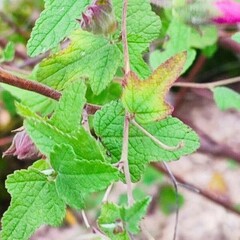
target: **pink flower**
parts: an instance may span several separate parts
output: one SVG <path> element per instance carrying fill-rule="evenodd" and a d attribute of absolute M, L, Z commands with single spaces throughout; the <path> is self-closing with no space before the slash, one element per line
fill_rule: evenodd
<path fill-rule="evenodd" d="M 233 24 L 240 23 L 240 2 L 237 2 L 233 0 L 216 0 L 214 4 L 218 10 L 219 12 L 219 14 L 215 17 L 213 19 L 214 22 L 220 24 L 225 24 L 223 23 L 229 24 Z"/>
<path fill-rule="evenodd" d="M 117 24 L 113 10 L 111 0 L 95 0 L 92 5 L 88 6 L 87 10 L 83 13 L 82 14 L 82 19 L 76 19 L 79 21 L 82 28 L 84 30 L 91 32 L 95 34 L 109 34 L 115 31 L 117 27 Z"/>
<path fill-rule="evenodd" d="M 18 159 L 23 160 L 35 160 L 40 158 L 41 156 L 40 152 L 38 150 L 28 135 L 25 130 L 23 130 L 19 132 L 14 136 L 12 144 L 7 151 L 4 152 L 3 155 L 4 156 L 10 155 L 17 156 Z"/>

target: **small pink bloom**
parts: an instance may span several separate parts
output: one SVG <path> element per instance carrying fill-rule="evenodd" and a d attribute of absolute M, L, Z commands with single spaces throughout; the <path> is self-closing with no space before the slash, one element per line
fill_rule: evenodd
<path fill-rule="evenodd" d="M 227 24 L 233 24 L 240 23 L 240 3 L 233 0 L 216 0 L 214 4 L 218 10 L 219 12 L 218 16 L 214 17 L 213 20 L 215 23 L 222 24 L 226 23 Z"/>
<path fill-rule="evenodd" d="M 12 144 L 7 151 L 4 152 L 3 155 L 4 156 L 10 155 L 17 156 L 18 159 L 23 160 L 35 160 L 40 158 L 41 156 L 40 152 L 38 150 L 28 135 L 25 130 L 19 132 L 14 136 Z"/>

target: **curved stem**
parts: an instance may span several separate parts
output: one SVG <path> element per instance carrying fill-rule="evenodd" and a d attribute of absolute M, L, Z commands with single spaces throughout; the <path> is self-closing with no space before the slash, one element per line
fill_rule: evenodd
<path fill-rule="evenodd" d="M 177 236 L 177 230 L 179 219 L 179 205 L 180 205 L 179 201 L 178 184 L 178 183 L 170 168 L 169 167 L 166 162 L 161 163 L 163 164 L 173 184 L 175 190 L 176 200 L 176 207 L 175 224 L 174 229 L 173 240 L 176 240 Z"/>
<path fill-rule="evenodd" d="M 170 151 L 175 151 L 183 147 L 184 145 L 185 144 L 181 141 L 178 145 L 174 146 L 169 146 L 163 143 L 158 139 L 150 133 L 144 128 L 140 125 L 134 120 L 131 121 L 134 126 L 135 126 L 140 130 L 155 143 L 165 150 Z"/>
<path fill-rule="evenodd" d="M 193 88 L 209 89 L 211 90 L 215 87 L 227 85 L 235 83 L 240 82 L 240 77 L 234 77 L 236 78 L 231 78 L 219 81 L 208 83 L 195 83 L 181 82 L 177 82 L 172 85 L 178 87 Z"/>

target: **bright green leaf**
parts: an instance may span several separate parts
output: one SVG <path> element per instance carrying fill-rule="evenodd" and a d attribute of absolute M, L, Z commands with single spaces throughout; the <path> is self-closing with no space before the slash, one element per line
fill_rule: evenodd
<path fill-rule="evenodd" d="M 46 97 L 37 93 L 28 91 L 9 85 L 5 84 L 1 84 L 1 85 L 4 89 L 8 91 L 15 97 L 20 100 L 22 104 L 30 108 L 32 111 L 40 113 L 45 116 L 51 113 L 52 113 L 56 106 L 57 102 L 57 101 L 54 100 Z"/>
<path fill-rule="evenodd" d="M 56 89 L 62 89 L 66 83 L 66 82 L 80 78 L 89 78 L 90 85 L 93 91 L 96 95 L 103 91 L 113 79 L 121 60 L 121 53 L 118 47 L 110 42 L 110 41 L 101 36 L 94 35 L 91 33 L 80 30 L 74 33 L 71 38 L 72 42 L 68 48 L 44 61 L 40 65 L 37 71 L 37 80 Z"/>
<path fill-rule="evenodd" d="M 183 68 L 184 64 L 186 60 L 186 53 L 181 53 L 171 58 L 161 65 L 159 67 L 148 79 L 142 81 L 131 71 L 126 80 L 126 85 L 123 91 L 122 99 L 124 107 L 131 113 L 133 114 L 137 122 L 142 123 L 153 122 L 151 121 L 159 120 L 164 118 L 172 112 L 173 108 L 167 103 L 165 99 L 170 87 L 180 74 Z"/>
<path fill-rule="evenodd" d="M 240 94 L 237 92 L 226 87 L 217 87 L 213 89 L 214 97 L 214 99 L 219 109 L 225 111 L 223 110 L 232 109 L 240 110 Z"/>
<path fill-rule="evenodd" d="M 29 239 L 32 234 L 36 230 L 42 225 L 47 224 L 54 226 L 58 226 L 62 221 L 65 214 L 65 203 L 59 198 L 53 181 L 48 181 L 46 176 L 35 170 L 20 170 L 22 171 L 17 171 L 12 175 L 8 176 L 6 183 L 7 188 L 12 197 L 10 208 L 5 213 L 2 220 L 2 225 L 1 240 L 25 240 Z"/>
<path fill-rule="evenodd" d="M 235 33 L 232 37 L 233 40 L 240 44 L 240 32 L 236 32 L 238 33 Z"/>
<path fill-rule="evenodd" d="M 70 206 L 78 209 L 84 207 L 84 199 L 85 195 L 92 192 L 96 192 L 102 190 L 106 188 L 113 182 L 118 180 L 119 178 L 118 170 L 110 165 L 102 162 L 96 159 L 95 161 L 78 160 L 72 148 L 68 145 L 62 145 L 64 144 L 55 146 L 53 151 L 50 155 L 51 164 L 58 174 L 56 181 L 56 187 L 60 197 Z"/>
<path fill-rule="evenodd" d="M 89 0 L 56 0 L 52 2 L 48 1 L 46 3 L 46 8 L 41 14 L 35 25 L 31 34 L 31 37 L 29 41 L 27 46 L 28 50 L 28 54 L 32 57 L 44 52 L 57 46 L 61 40 L 62 40 L 67 36 L 75 29 L 78 27 L 80 27 L 76 20 L 81 14 L 89 3 Z"/>
<path fill-rule="evenodd" d="M 174 18 L 171 22 L 169 26 L 166 34 L 168 38 L 164 43 L 160 52 L 160 50 L 156 50 L 150 53 L 150 64 L 153 69 L 155 69 L 164 62 L 171 57 L 172 57 L 178 53 L 185 51 L 189 52 L 188 53 L 187 56 L 187 60 L 185 64 L 183 72 L 187 70 L 190 67 L 194 60 L 196 56 L 196 51 L 190 48 L 190 27 L 186 25 L 177 19 Z"/>
<path fill-rule="evenodd" d="M 77 130 L 80 125 L 82 111 L 86 101 L 85 96 L 86 90 L 86 86 L 82 80 L 78 81 L 74 81 L 73 83 L 68 84 L 64 90 L 64 91 L 55 111 L 50 121 L 51 124 L 58 127 L 61 130 L 67 133 L 70 133 Z"/>
<path fill-rule="evenodd" d="M 218 38 L 218 34 L 216 26 L 206 25 L 207 26 L 202 26 L 197 30 L 192 28 L 190 40 L 191 47 L 202 49 L 203 49 L 216 43 Z"/>
<path fill-rule="evenodd" d="M 140 201 L 138 201 L 132 206 L 128 208 L 123 208 L 120 210 L 123 221 L 125 222 L 126 230 L 134 234 L 137 234 L 139 231 L 139 223 L 141 220 L 146 214 L 147 208 L 150 202 L 151 202 L 151 198 L 147 197 L 146 198 Z"/>
<path fill-rule="evenodd" d="M 134 182 L 140 179 L 146 164 L 152 161 L 170 161 L 179 159 L 181 156 L 193 153 L 199 146 L 199 138 L 195 132 L 176 118 L 169 117 L 160 121 L 142 125 L 147 131 L 159 140 L 169 146 L 177 146 L 182 140 L 184 145 L 183 147 L 175 151 L 171 151 L 161 148 L 148 137 L 145 135 L 137 128 L 131 124 L 129 134 L 129 156 L 128 154 L 131 175 Z M 116 162 L 120 160 L 122 148 L 123 130 L 125 110 L 120 102 L 111 102 L 95 114 L 94 121 L 94 126 L 96 134 L 100 137 L 104 145 L 109 151 L 114 162 Z"/>
<path fill-rule="evenodd" d="M 97 141 L 88 133 L 82 127 L 76 126 L 76 131 L 70 135 L 57 127 L 51 124 L 46 120 L 40 117 L 22 105 L 18 104 L 18 110 L 22 116 L 26 118 L 24 124 L 25 127 L 29 135 L 40 151 L 42 153 L 48 157 L 54 145 L 63 143 L 70 144 L 73 148 L 78 158 L 82 159 L 93 160 L 97 159 L 100 160 L 105 161 L 101 148 Z"/>
<path fill-rule="evenodd" d="M 9 42 L 3 51 L 2 56 L 3 54 L 3 61 L 8 62 L 12 61 L 14 59 L 15 51 L 15 46 L 13 42 Z"/>
<path fill-rule="evenodd" d="M 128 3 L 127 28 L 129 50 L 131 69 L 138 74 L 141 78 L 145 78 L 149 76 L 151 72 L 149 68 L 142 58 L 142 53 L 148 49 L 149 45 L 153 40 L 157 38 L 160 32 L 161 27 L 161 23 L 160 19 L 151 9 L 150 2 L 143 0 L 129 0 Z M 115 13 L 119 23 L 119 28 L 121 28 L 122 6 L 123 2 L 118 0 L 113 0 L 113 4 L 115 11 Z"/>

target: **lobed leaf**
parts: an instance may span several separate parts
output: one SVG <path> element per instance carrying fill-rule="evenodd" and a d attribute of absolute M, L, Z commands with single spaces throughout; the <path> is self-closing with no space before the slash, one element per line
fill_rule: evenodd
<path fill-rule="evenodd" d="M 171 113 L 173 109 L 165 100 L 166 95 L 170 87 L 180 74 L 183 68 L 184 64 L 186 60 L 186 53 L 179 53 L 165 62 L 164 64 L 160 65 L 158 69 L 154 71 L 152 75 L 146 80 L 142 81 L 132 72 L 128 75 L 126 81 L 126 85 L 123 91 L 122 100 L 124 106 L 129 112 L 133 114 L 138 123 L 142 123 L 153 122 L 151 121 L 159 120 L 164 118 Z"/>
<path fill-rule="evenodd" d="M 140 179 L 146 164 L 152 161 L 167 161 L 176 160 L 185 155 L 190 154 L 196 150 L 199 146 L 199 138 L 195 132 L 176 118 L 170 117 L 158 122 L 154 122 L 142 125 L 149 133 L 168 146 L 177 146 L 182 140 L 184 145 L 183 147 L 175 151 L 171 151 L 161 148 L 148 137 L 145 135 L 137 128 L 131 124 L 129 132 L 129 154 L 128 156 L 131 176 L 133 181 L 137 181 Z M 125 110 L 120 102 L 114 101 L 105 106 L 95 114 L 94 121 L 94 128 L 96 133 L 101 139 L 104 145 L 111 155 L 113 162 L 119 162 L 121 155 L 123 134 L 123 130 Z"/>
<path fill-rule="evenodd" d="M 89 78 L 91 88 L 96 95 L 103 91 L 112 80 L 120 63 L 121 57 L 121 53 L 117 46 L 113 44 L 108 40 L 101 36 L 94 35 L 86 31 L 78 30 L 71 37 L 72 42 L 69 47 L 57 54 L 43 61 L 36 72 L 38 81 L 48 85 L 56 89 L 62 89 L 67 82 L 81 78 Z"/>
<path fill-rule="evenodd" d="M 132 207 L 119 206 L 112 203 L 108 203 L 104 204 L 101 210 L 101 214 L 98 219 L 98 224 L 102 231 L 103 231 L 112 239 L 130 239 L 128 233 L 135 234 L 139 233 L 139 224 L 141 220 L 146 214 L 147 208 L 151 200 L 148 196 L 142 200 L 135 202 Z M 118 234 L 117 230 L 122 227 L 124 228 Z"/>
<path fill-rule="evenodd" d="M 127 26 L 128 40 L 130 60 L 131 69 L 138 74 L 141 78 L 145 78 L 149 76 L 151 72 L 148 66 L 144 61 L 142 57 L 142 53 L 148 49 L 149 45 L 153 40 L 157 38 L 160 32 L 161 27 L 161 23 L 160 19 L 151 9 L 150 2 L 143 0 L 128 0 Z M 122 8 L 123 1 L 113 0 L 113 4 L 115 11 L 116 17 L 118 20 L 119 25 L 119 29 L 121 28 Z"/>
<path fill-rule="evenodd" d="M 25 240 L 29 239 L 33 232 L 45 223 L 54 226 L 58 226 L 62 221 L 65 214 L 65 204 L 58 196 L 54 181 L 48 181 L 47 177 L 41 173 L 33 169 L 29 170 L 25 170 L 17 171 L 13 174 L 8 176 L 6 183 L 7 188 L 12 197 L 10 208 L 5 213 L 2 219 L 2 226 L 1 239 L 4 240 Z"/>
<path fill-rule="evenodd" d="M 58 128 L 66 133 L 70 133 L 77 130 L 80 125 L 82 111 L 84 106 L 86 102 L 85 96 L 86 92 L 86 86 L 82 80 L 78 81 L 74 81 L 74 82 L 67 85 L 64 91 L 55 111 L 50 121 L 51 124 L 58 127 Z"/>
<path fill-rule="evenodd" d="M 119 174 L 117 169 L 112 167 L 111 165 L 98 160 L 91 161 L 83 160 L 79 160 L 75 154 L 72 147 L 64 144 L 54 146 L 53 152 L 50 155 L 51 164 L 58 174 L 56 180 L 56 187 L 59 195 L 66 203 L 72 207 L 80 209 L 84 207 L 84 199 L 85 195 L 92 192 L 96 192 L 102 190 L 106 188 L 113 182 L 119 180 Z"/>
<path fill-rule="evenodd" d="M 57 46 L 61 40 L 62 40 L 67 36 L 75 29 L 79 26 L 76 20 L 84 10 L 87 5 L 89 4 L 89 0 L 59 0 L 51 1 L 47 0 L 45 5 L 46 9 L 42 12 L 39 18 L 36 22 L 35 26 L 32 31 L 30 40 L 28 42 L 27 47 L 29 56 L 33 57 L 38 55 L 51 49 Z"/>

